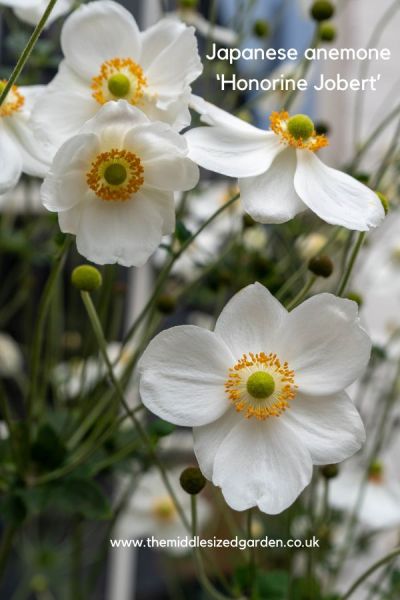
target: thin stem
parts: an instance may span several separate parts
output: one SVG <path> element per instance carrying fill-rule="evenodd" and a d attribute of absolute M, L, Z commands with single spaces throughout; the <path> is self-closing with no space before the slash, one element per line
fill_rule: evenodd
<path fill-rule="evenodd" d="M 351 275 L 358 255 L 364 241 L 367 232 L 362 231 L 364 232 L 360 232 L 356 243 L 351 254 L 347 267 L 344 273 L 338 288 L 337 295 L 342 297 L 345 291 Z"/>
<path fill-rule="evenodd" d="M 123 390 L 119 381 L 115 375 L 112 364 L 107 351 L 107 343 L 105 339 L 102 327 L 98 317 L 96 309 L 88 292 L 81 291 L 81 296 L 85 307 L 107 369 L 108 375 L 121 404 L 131 419 L 140 437 L 147 448 L 155 464 L 158 468 L 164 483 L 174 503 L 182 521 L 186 528 L 190 531 L 190 524 L 181 506 L 171 485 L 164 467 L 157 455 L 154 449 L 151 441 L 135 414 L 130 408 L 126 401 Z"/>
<path fill-rule="evenodd" d="M 292 301 L 288 304 L 287 309 L 291 310 L 301 303 L 301 301 L 305 298 L 317 279 L 317 276 L 313 275 L 309 279 L 302 288 Z"/>
<path fill-rule="evenodd" d="M 306 58 L 304 57 L 300 66 L 299 76 L 297 80 L 304 79 L 312 62 L 312 59 Z M 287 111 L 289 110 L 297 96 L 299 90 L 296 85 L 296 88 L 290 92 L 284 104 L 284 110 Z M 318 26 L 317 26 L 310 45 L 308 46 L 313 49 L 317 47 L 319 40 L 319 30 Z"/>
<path fill-rule="evenodd" d="M 67 237 L 58 256 L 55 261 L 53 266 L 42 297 L 39 308 L 38 317 L 35 330 L 32 348 L 31 363 L 31 385 L 28 403 L 29 413 L 35 409 L 35 415 L 36 417 L 42 404 L 42 399 L 37 398 L 37 392 L 40 364 L 40 360 L 42 345 L 44 334 L 44 328 L 53 295 L 54 294 L 57 280 L 62 270 L 72 238 Z"/>
<path fill-rule="evenodd" d="M 346 593 L 342 596 L 342 600 L 347 600 L 360 585 L 375 571 L 400 554 L 400 547 L 397 547 L 392 551 L 376 562 L 363 573 L 352 585 Z"/>
<path fill-rule="evenodd" d="M 155 302 L 174 264 L 185 251 L 208 225 L 239 198 L 241 194 L 237 194 L 209 217 L 193 235 L 184 242 L 178 251 L 172 255 L 169 261 L 167 261 L 160 273 L 152 295 L 126 334 L 124 342 L 126 344 L 133 336 L 141 322 L 145 318 Z"/>
<path fill-rule="evenodd" d="M 200 550 L 197 546 L 194 546 L 193 551 L 198 571 L 199 580 L 205 591 L 215 600 L 231 600 L 231 598 L 219 592 L 213 585 L 208 578 L 205 570 Z M 198 529 L 197 524 L 197 499 L 196 495 L 191 495 L 191 530 L 193 538 L 196 538 Z M 243 597 L 241 600 L 245 600 Z"/>
<path fill-rule="evenodd" d="M 50 0 L 40 20 L 36 26 L 29 40 L 8 80 L 8 81 L 0 95 L 0 107 L 5 100 L 9 92 L 21 73 L 46 24 L 57 1 L 58 0 Z"/>

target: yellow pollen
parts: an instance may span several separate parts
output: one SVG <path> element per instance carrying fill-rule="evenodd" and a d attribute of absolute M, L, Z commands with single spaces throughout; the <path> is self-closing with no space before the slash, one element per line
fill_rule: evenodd
<path fill-rule="evenodd" d="M 254 417 L 261 421 L 273 416 L 278 417 L 290 406 L 290 402 L 295 398 L 297 391 L 294 378 L 294 371 L 290 370 L 287 362 L 281 362 L 275 353 L 267 354 L 263 352 L 255 354 L 250 352 L 248 355 L 244 354 L 230 370 L 225 385 L 225 390 L 229 399 L 233 404 L 237 412 L 242 412 L 246 418 Z M 248 381 L 254 374 L 264 372 L 273 379 L 274 387 L 271 386 L 272 393 L 267 396 L 255 398 L 248 391 Z"/>
<path fill-rule="evenodd" d="M 110 151 L 99 154 L 92 163 L 90 171 L 86 174 L 86 180 L 88 185 L 96 194 L 100 198 L 107 201 L 126 201 L 141 188 L 144 182 L 144 170 L 140 158 L 135 154 L 126 150 L 111 149 Z"/>
<path fill-rule="evenodd" d="M 0 108 L 0 117 L 4 117 L 11 116 L 15 112 L 19 111 L 23 106 L 25 102 L 25 98 L 21 93 L 16 85 L 13 85 L 10 90 Z M 7 83 L 7 80 L 0 80 L 0 95 L 3 91 Z"/>
<path fill-rule="evenodd" d="M 172 500 L 169 496 L 167 496 L 158 499 L 153 503 L 152 512 L 156 519 L 164 523 L 170 522 L 175 520 L 176 514 L 176 509 L 174 504 Z"/>
<path fill-rule="evenodd" d="M 293 137 L 288 129 L 288 122 L 290 117 L 288 112 L 284 111 L 282 112 L 274 112 L 270 115 L 271 129 L 275 134 L 279 136 L 283 144 L 293 146 L 291 147 L 302 149 L 307 149 L 315 152 L 320 149 L 327 146 L 330 143 L 325 135 L 317 135 L 314 129 L 309 138 L 306 139 Z"/>
<path fill-rule="evenodd" d="M 138 105 L 144 94 L 144 89 L 147 85 L 147 81 L 144 75 L 143 69 L 139 65 L 129 58 L 119 58 L 117 57 L 104 62 L 101 66 L 99 75 L 92 78 L 92 96 L 98 103 L 103 104 L 111 100 L 122 98 L 126 100 L 133 105 Z"/>

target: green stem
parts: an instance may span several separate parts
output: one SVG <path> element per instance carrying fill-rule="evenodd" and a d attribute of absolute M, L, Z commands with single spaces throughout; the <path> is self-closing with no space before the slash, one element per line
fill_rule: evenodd
<path fill-rule="evenodd" d="M 356 243 L 351 254 L 347 267 L 344 273 L 338 288 L 337 295 L 342 297 L 345 291 L 351 275 L 358 255 L 364 241 L 366 235 L 365 231 L 360 232 Z"/>
<path fill-rule="evenodd" d="M 231 598 L 219 592 L 213 585 L 208 578 L 205 570 L 200 549 L 196 545 L 193 549 L 194 556 L 198 572 L 199 580 L 204 589 L 209 595 L 209 596 L 215 600 L 231 600 Z M 194 539 L 198 534 L 197 519 L 197 499 L 196 495 L 191 495 L 191 531 Z M 242 598 L 241 600 L 246 600 Z"/>
<path fill-rule="evenodd" d="M 0 95 L 0 106 L 2 105 L 15 82 L 16 82 L 40 36 L 55 5 L 58 0 L 50 0 L 41 18 L 35 28 L 14 69 L 12 72 L 8 81 Z"/>
<path fill-rule="evenodd" d="M 164 467 L 157 455 L 154 449 L 152 442 L 133 411 L 130 408 L 125 399 L 123 390 L 119 381 L 115 375 L 112 364 L 107 352 L 107 343 L 105 339 L 102 327 L 98 317 L 96 309 L 88 292 L 81 291 L 81 296 L 86 310 L 107 369 L 108 375 L 121 404 L 131 419 L 142 441 L 146 445 L 150 455 L 158 469 L 170 496 L 174 503 L 182 521 L 186 528 L 190 531 L 190 524 L 181 506 L 171 485 Z"/>
<path fill-rule="evenodd" d="M 291 310 L 301 303 L 313 286 L 316 280 L 317 280 L 317 276 L 313 275 L 309 279 L 291 302 L 287 305 L 287 310 Z"/>
<path fill-rule="evenodd" d="M 382 558 L 376 562 L 359 577 L 352 585 L 346 593 L 342 596 L 342 600 L 347 600 L 360 585 L 375 571 L 400 554 L 400 547 L 397 547 L 392 551 Z"/>
<path fill-rule="evenodd" d="M 124 342 L 126 344 L 131 339 L 135 332 L 154 304 L 172 268 L 175 263 L 185 251 L 208 225 L 239 198 L 241 194 L 237 194 L 228 201 L 220 208 L 209 217 L 193 235 L 184 242 L 178 251 L 172 255 L 169 261 L 167 261 L 160 273 L 152 295 L 126 334 Z"/>
<path fill-rule="evenodd" d="M 28 409 L 31 414 L 35 408 L 35 416 L 37 416 L 43 403 L 43 399 L 37 398 L 37 392 L 42 344 L 44 335 L 44 329 L 49 309 L 55 290 L 57 280 L 62 270 L 72 238 L 67 237 L 58 256 L 55 261 L 48 280 L 40 303 L 33 341 L 31 360 L 31 384 L 28 402 Z"/>

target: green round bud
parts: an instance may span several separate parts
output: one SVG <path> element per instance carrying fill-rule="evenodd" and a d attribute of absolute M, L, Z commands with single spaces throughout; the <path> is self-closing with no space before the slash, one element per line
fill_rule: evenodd
<path fill-rule="evenodd" d="M 275 382 L 273 377 L 268 373 L 264 371 L 257 371 L 252 374 L 248 379 L 246 385 L 247 392 L 255 399 L 264 399 L 272 395 L 275 389 Z"/>
<path fill-rule="evenodd" d="M 131 88 L 131 84 L 129 78 L 125 75 L 121 73 L 118 73 L 111 76 L 108 80 L 108 89 L 112 95 L 118 98 L 123 98 L 127 96 Z"/>
<path fill-rule="evenodd" d="M 297 140 L 301 139 L 304 140 L 308 139 L 314 132 L 314 124 L 312 120 L 306 115 L 302 114 L 298 114 L 293 116 L 288 120 L 287 124 L 288 132 Z"/>
<path fill-rule="evenodd" d="M 184 491 L 191 495 L 196 495 L 202 491 L 206 484 L 206 480 L 204 476 L 198 467 L 188 467 L 181 472 L 180 480 L 180 484 Z"/>
<path fill-rule="evenodd" d="M 161 294 L 158 298 L 156 303 L 156 307 L 161 313 L 165 314 L 169 314 L 173 313 L 176 307 L 177 302 L 175 297 L 169 294 Z"/>
<path fill-rule="evenodd" d="M 71 283 L 78 289 L 82 291 L 91 292 L 99 288 L 102 284 L 102 276 L 100 272 L 97 268 L 90 265 L 80 265 L 73 270 L 71 277 Z"/>
<path fill-rule="evenodd" d="M 390 206 L 389 201 L 385 195 L 380 192 L 376 192 L 376 194 L 380 200 L 384 209 L 385 214 L 388 214 Z"/>
<path fill-rule="evenodd" d="M 324 466 L 320 469 L 322 476 L 326 479 L 332 479 L 338 476 L 339 472 L 339 466 L 336 464 L 329 464 Z"/>
<path fill-rule="evenodd" d="M 321 41 L 327 42 L 331 42 L 335 40 L 336 36 L 336 29 L 335 27 L 332 23 L 328 22 L 322 22 L 319 27 L 319 36 Z"/>
<path fill-rule="evenodd" d="M 179 8 L 186 9 L 196 9 L 198 5 L 199 0 L 179 0 L 178 5 L 179 3 Z"/>
<path fill-rule="evenodd" d="M 261 38 L 266 38 L 269 36 L 270 32 L 270 26 L 268 21 L 260 19 L 259 19 L 254 23 L 253 28 L 253 33 L 256 37 Z"/>
<path fill-rule="evenodd" d="M 320 256 L 316 256 L 311 259 L 308 264 L 308 269 L 314 274 L 318 276 L 326 278 L 330 277 L 334 269 L 334 265 L 330 257 L 325 255 Z"/>
<path fill-rule="evenodd" d="M 363 300 L 361 295 L 355 292 L 349 292 L 347 295 L 347 299 L 351 300 L 357 303 L 358 306 L 361 307 L 363 303 Z"/>
<path fill-rule="evenodd" d="M 322 122 L 319 122 L 315 123 L 315 131 L 317 135 L 328 135 L 330 131 L 330 127 L 327 123 L 320 121 Z"/>
<path fill-rule="evenodd" d="M 41 595 L 47 591 L 49 586 L 48 587 L 48 582 L 46 577 L 42 574 L 37 574 L 32 577 L 30 584 L 31 589 L 36 593 Z"/>
<path fill-rule="evenodd" d="M 314 20 L 319 22 L 324 21 L 329 19 L 334 15 L 335 9 L 332 3 L 328 0 L 316 0 L 311 7 L 310 12 L 311 16 Z"/>
<path fill-rule="evenodd" d="M 383 477 L 384 469 L 382 462 L 378 460 L 374 460 L 370 465 L 368 469 L 368 477 L 371 479 L 379 480 Z"/>
<path fill-rule="evenodd" d="M 107 167 L 104 172 L 104 178 L 108 184 L 117 186 L 123 184 L 127 177 L 127 171 L 124 165 L 117 163 L 113 163 Z"/>

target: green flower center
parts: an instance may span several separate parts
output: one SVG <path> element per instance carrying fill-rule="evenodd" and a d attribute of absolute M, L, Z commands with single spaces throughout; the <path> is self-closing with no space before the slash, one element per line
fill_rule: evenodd
<path fill-rule="evenodd" d="M 275 381 L 273 377 L 268 373 L 264 371 L 258 371 L 249 376 L 246 385 L 247 391 L 253 398 L 258 399 L 264 399 L 272 395 L 275 389 Z"/>
<path fill-rule="evenodd" d="M 297 140 L 305 140 L 311 137 L 314 132 L 314 124 L 312 120 L 306 115 L 298 114 L 293 116 L 288 120 L 287 124 L 288 132 Z"/>
<path fill-rule="evenodd" d="M 106 168 L 104 174 L 104 178 L 108 184 L 113 185 L 121 185 L 126 181 L 127 177 L 127 171 L 124 165 L 117 163 L 113 163 Z"/>
<path fill-rule="evenodd" d="M 125 75 L 121 73 L 116 73 L 109 78 L 107 83 L 110 93 L 114 96 L 118 98 L 123 98 L 128 95 L 130 91 L 131 85 L 129 78 Z"/>

